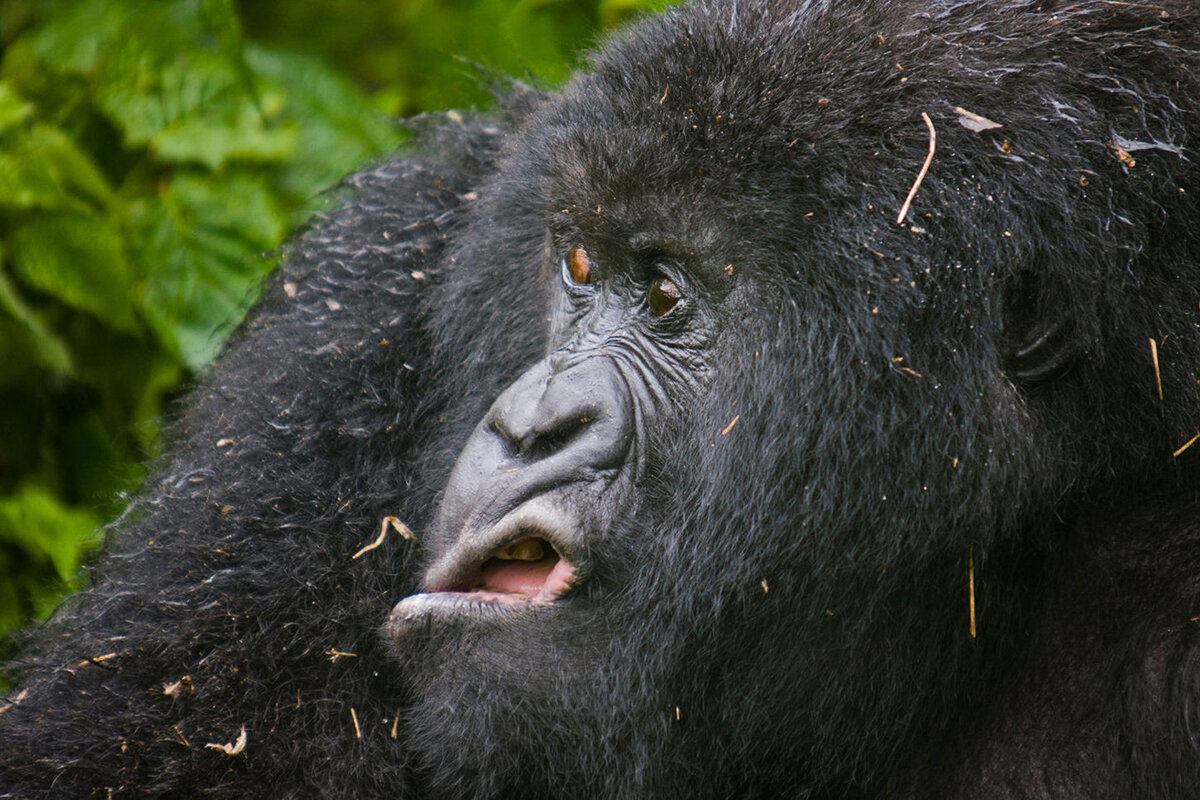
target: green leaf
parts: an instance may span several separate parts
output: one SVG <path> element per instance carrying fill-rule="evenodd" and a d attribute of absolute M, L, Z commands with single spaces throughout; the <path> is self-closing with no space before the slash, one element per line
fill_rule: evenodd
<path fill-rule="evenodd" d="M 193 173 L 180 172 L 173 177 L 163 201 L 174 213 L 176 219 L 188 234 L 222 242 L 221 249 L 226 249 L 229 255 L 239 257 L 245 253 L 264 250 L 278 245 L 286 232 L 286 219 L 263 180 L 247 175 L 236 174 L 221 178 Z"/>
<path fill-rule="evenodd" d="M 99 65 L 105 44 L 120 40 L 122 32 L 135 12 L 134 8 L 124 3 L 107 0 L 82 0 L 76 3 L 67 4 L 62 12 L 50 16 L 45 25 L 34 32 L 32 39 L 33 50 L 41 61 L 55 65 L 60 70 L 84 74 L 92 73 Z M 146 5 L 160 5 L 151 0 Z"/>
<path fill-rule="evenodd" d="M 35 107 L 22 99 L 8 82 L 0 81 L 0 133 L 18 124 L 31 116 Z"/>
<path fill-rule="evenodd" d="M 42 159 L 56 182 L 65 192 L 93 201 L 100 208 L 108 207 L 112 200 L 112 190 L 107 180 L 94 163 L 62 130 L 46 125 L 36 125 L 31 129 L 28 139 L 27 152 L 28 156 Z"/>
<path fill-rule="evenodd" d="M 140 299 L 141 310 L 162 343 L 188 365 L 197 370 L 211 361 L 256 294 L 258 283 L 272 265 L 261 254 L 280 243 L 286 230 L 286 216 L 261 180 L 238 174 L 223 179 L 181 172 L 171 180 L 159 204 L 146 202 L 137 207 L 139 258 L 147 267 L 145 289 Z"/>
<path fill-rule="evenodd" d="M 91 512 L 71 508 L 62 503 L 49 490 L 34 484 L 25 484 L 11 497 L 0 499 L 0 541 L 14 544 L 34 561 L 49 560 L 61 580 L 70 580 L 78 570 L 82 552 L 99 544 L 102 538 L 101 521 Z"/>
<path fill-rule="evenodd" d="M 230 161 L 273 162 L 286 158 L 295 149 L 297 136 L 294 126 L 274 122 L 263 114 L 255 86 L 250 81 L 239 59 L 193 47 L 183 52 L 159 58 L 143 53 L 129 54 L 109 68 L 113 75 L 97 87 L 98 102 L 106 114 L 122 131 L 128 147 L 150 146 L 158 160 L 173 163 L 199 162 L 216 171 Z"/>
<path fill-rule="evenodd" d="M 136 330 L 130 298 L 133 289 L 121 237 L 103 220 L 95 216 L 77 213 L 62 212 L 27 217 L 12 231 L 13 271 L 22 282 L 73 307 L 88 311 L 118 330 Z"/>
<path fill-rule="evenodd" d="M 29 148 L 23 143 L 0 149 L 0 208 L 21 209 L 70 209 L 74 204 L 59 182 L 56 174 L 45 159 L 29 153 Z"/>
<path fill-rule="evenodd" d="M 260 115 L 248 102 L 242 104 L 235 116 L 222 119 L 203 117 L 189 117 L 167 127 L 152 137 L 151 144 L 159 161 L 180 163 L 199 162 L 216 171 L 230 161 L 267 162 L 281 161 L 291 154 L 295 148 L 298 137 L 294 128 L 265 129 Z"/>
<path fill-rule="evenodd" d="M 270 98 L 276 97 L 285 104 L 283 111 L 298 123 L 296 155 L 285 164 L 281 182 L 284 189 L 295 196 L 306 199 L 329 187 L 351 170 L 372 158 L 377 158 L 396 149 L 406 136 L 395 121 L 373 107 L 369 99 L 342 75 L 328 68 L 310 56 L 271 52 L 250 46 L 247 52 L 247 60 L 252 70 L 266 85 L 281 87 Z"/>
<path fill-rule="evenodd" d="M 23 300 L 0 265 L 0 313 L 17 323 L 23 330 L 24 349 L 28 350 L 39 365 L 57 371 L 70 374 L 72 370 L 72 363 L 70 353 L 62 340 L 46 327 L 31 308 Z"/>
<path fill-rule="evenodd" d="M 23 209 L 75 210 L 86 211 L 91 207 L 104 208 L 112 201 L 112 191 L 106 179 L 89 157 L 60 129 L 37 123 L 29 129 L 9 136 L 0 152 L 0 207 Z"/>

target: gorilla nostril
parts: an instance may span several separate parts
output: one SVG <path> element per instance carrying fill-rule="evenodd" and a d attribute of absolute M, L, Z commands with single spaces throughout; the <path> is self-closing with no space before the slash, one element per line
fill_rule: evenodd
<path fill-rule="evenodd" d="M 577 414 L 557 420 L 552 426 L 534 431 L 526 443 L 525 452 L 529 457 L 538 459 L 547 457 L 565 449 L 587 429 L 592 421 L 589 414 Z"/>
<path fill-rule="evenodd" d="M 555 417 L 530 419 L 525 425 L 514 424 L 513 415 L 501 411 L 491 415 L 488 420 L 488 427 L 504 444 L 507 456 L 515 458 L 523 457 L 534 460 L 540 460 L 566 448 L 588 428 L 594 415 L 582 412 Z"/>
<path fill-rule="evenodd" d="M 584 359 L 572 365 L 555 364 L 552 357 L 540 362 L 515 381 L 497 400 L 486 418 L 479 446 L 488 448 L 500 459 L 492 463 L 485 458 L 476 464 L 481 467 L 488 463 L 488 471 L 510 472 L 514 467 L 529 466 L 555 457 L 556 467 L 564 477 L 619 464 L 628 448 L 633 405 L 627 386 L 611 362 L 601 358 Z"/>

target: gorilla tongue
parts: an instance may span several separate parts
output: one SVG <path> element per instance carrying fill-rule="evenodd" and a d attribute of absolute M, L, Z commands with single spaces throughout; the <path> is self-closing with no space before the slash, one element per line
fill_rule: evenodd
<path fill-rule="evenodd" d="M 574 571 L 573 567 L 567 560 L 560 558 L 555 549 L 542 539 L 531 538 L 518 541 L 498 551 L 481 566 L 479 573 L 479 589 L 488 594 L 494 593 L 549 600 L 561 595 L 569 588 Z"/>

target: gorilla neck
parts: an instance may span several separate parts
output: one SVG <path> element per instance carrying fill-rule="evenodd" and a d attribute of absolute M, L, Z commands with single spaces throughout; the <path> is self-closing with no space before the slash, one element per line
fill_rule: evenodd
<path fill-rule="evenodd" d="M 1185 797 L 1193 784 L 1164 786 L 1137 783 L 1158 774 L 1197 776 L 1194 709 L 1200 706 L 1200 487 L 1163 495 L 1147 490 L 1098 503 L 1082 511 L 1068 542 L 1056 550 L 1048 570 L 1047 590 L 1039 602 L 1031 605 L 1024 648 L 1002 672 L 1017 678 L 976 699 L 981 706 L 963 710 L 960 726 L 950 732 L 932 773 L 955 776 L 946 783 L 944 796 L 958 798 L 1074 798 Z M 1105 698 L 1125 698 L 1125 703 L 1105 702 Z"/>

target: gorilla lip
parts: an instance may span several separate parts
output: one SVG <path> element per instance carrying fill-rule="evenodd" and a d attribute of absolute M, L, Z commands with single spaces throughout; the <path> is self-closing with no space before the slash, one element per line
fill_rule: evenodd
<path fill-rule="evenodd" d="M 498 595 L 501 600 L 511 597 L 525 597 L 538 600 L 548 600 L 559 596 L 569 588 L 574 569 L 570 562 L 562 558 L 550 543 L 539 537 L 527 537 L 498 550 L 480 566 L 476 580 L 468 582 L 475 584 L 471 591 L 476 594 Z"/>
<path fill-rule="evenodd" d="M 561 550 L 538 532 L 522 529 L 519 536 L 487 551 L 482 558 L 469 551 L 448 564 L 444 563 L 435 566 L 426 582 L 427 590 L 400 600 L 392 613 L 392 620 L 412 619 L 432 613 L 467 614 L 488 609 L 546 606 L 564 595 L 574 584 L 577 572 L 575 564 L 563 555 Z"/>
<path fill-rule="evenodd" d="M 575 572 L 574 565 L 562 556 L 552 544 L 540 536 L 533 535 L 524 537 L 494 551 L 475 568 L 443 588 L 434 588 L 431 593 L 447 593 L 470 594 L 476 600 L 506 603 L 533 602 L 550 602 L 570 589 Z"/>

